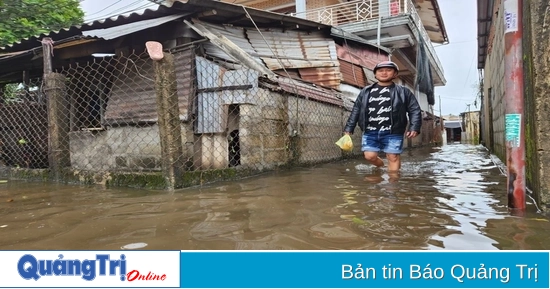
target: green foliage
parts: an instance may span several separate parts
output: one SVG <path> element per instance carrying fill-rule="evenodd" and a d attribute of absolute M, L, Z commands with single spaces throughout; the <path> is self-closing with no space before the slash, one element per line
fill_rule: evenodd
<path fill-rule="evenodd" d="M 82 23 L 84 14 L 79 5 L 79 0 L 0 0 L 0 47 L 17 42 L 22 39 L 48 32 L 58 30 Z"/>
<path fill-rule="evenodd" d="M 3 97 L 3 103 L 8 103 L 6 104 L 19 102 L 25 100 L 25 98 L 31 94 L 36 94 L 40 87 L 29 85 L 25 85 L 21 83 L 11 83 L 5 85 L 2 91 Z"/>

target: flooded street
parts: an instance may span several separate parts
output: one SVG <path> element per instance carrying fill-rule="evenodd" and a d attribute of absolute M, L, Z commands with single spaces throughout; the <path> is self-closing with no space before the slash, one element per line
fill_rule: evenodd
<path fill-rule="evenodd" d="M 209 249 L 298 249 L 302 250 L 333 249 L 496 249 L 550 249 L 550 221 L 530 203 L 525 217 L 515 217 L 508 213 L 505 180 L 500 168 L 494 164 L 486 150 L 480 146 L 455 144 L 437 148 L 423 148 L 404 152 L 402 173 L 398 178 L 390 177 L 387 173 L 374 171 L 360 158 L 287 171 L 273 172 L 235 182 L 222 182 L 197 188 L 189 188 L 172 193 L 129 189 L 105 189 L 94 187 L 72 186 L 10 181 L 0 184 L 0 250 L 23 249 L 87 249 L 110 250 L 133 244 L 138 248 L 154 250 Z"/>

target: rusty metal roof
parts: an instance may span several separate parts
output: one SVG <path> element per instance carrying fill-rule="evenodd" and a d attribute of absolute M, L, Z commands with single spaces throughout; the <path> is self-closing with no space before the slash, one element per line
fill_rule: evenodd
<path fill-rule="evenodd" d="M 381 61 L 389 60 L 387 52 L 366 46 L 359 47 L 355 45 L 344 44 L 336 46 L 338 55 L 338 58 L 348 61 L 348 62 L 363 66 L 371 70 L 375 67 L 375 65 Z"/>
<path fill-rule="evenodd" d="M 270 70 L 294 69 L 298 69 L 299 75 L 302 80 L 326 87 L 336 88 L 340 85 L 341 79 L 339 64 L 334 40 L 319 32 L 308 33 L 299 31 L 261 30 L 247 29 L 246 35 L 255 51 L 256 55 L 260 57 Z"/>
<path fill-rule="evenodd" d="M 247 30 L 247 35 L 252 46 L 256 52 L 271 70 L 275 70 L 285 68 L 300 68 L 323 67 L 338 67 L 336 48 L 333 39 L 328 38 L 321 33 L 315 33 L 307 34 L 302 32 L 292 31 L 284 31 L 269 30 L 267 31 Z"/>
<path fill-rule="evenodd" d="M 316 86 L 296 80 L 283 77 L 279 77 L 278 81 L 278 85 L 274 85 L 270 83 L 263 81 L 260 83 L 264 86 L 272 90 L 278 91 L 282 91 L 307 98 L 308 99 L 315 100 L 320 102 L 327 103 L 340 106 L 344 106 L 344 102 L 342 98 L 341 93 L 328 89 Z"/>
<path fill-rule="evenodd" d="M 219 34 L 224 36 L 254 58 L 258 63 L 263 63 L 259 57 L 252 56 L 255 52 L 254 49 L 250 43 L 246 38 L 245 31 L 243 27 L 236 27 L 228 25 L 218 25 L 204 22 L 200 22 L 203 26 L 211 31 Z M 206 53 L 212 56 L 222 59 L 227 60 L 238 61 L 233 57 L 229 55 L 221 49 L 218 48 L 209 42 L 203 44 L 206 50 Z"/>
<path fill-rule="evenodd" d="M 340 67 L 342 75 L 343 82 L 357 87 L 363 87 L 367 85 L 367 78 L 363 69 L 358 65 L 342 60 L 340 60 Z"/>
<path fill-rule="evenodd" d="M 292 70 L 298 69 L 298 73 L 292 73 L 293 77 L 323 86 L 337 89 L 341 81 L 341 77 L 335 44 L 332 38 L 325 36 L 321 32 L 287 31 L 283 32 L 282 29 L 257 30 L 253 28 L 248 29 L 225 25 L 218 25 L 194 21 L 193 27 L 206 36 L 210 32 L 209 38 L 214 38 L 222 36 L 233 43 L 225 45 L 215 45 L 211 43 L 205 43 L 204 46 L 207 54 L 223 60 L 238 63 L 259 71 L 264 71 L 246 64 L 244 57 L 258 64 L 286 77 L 288 73 L 280 70 Z M 243 50 L 247 55 L 240 54 L 232 50 Z M 231 48 L 235 43 L 239 48 Z"/>

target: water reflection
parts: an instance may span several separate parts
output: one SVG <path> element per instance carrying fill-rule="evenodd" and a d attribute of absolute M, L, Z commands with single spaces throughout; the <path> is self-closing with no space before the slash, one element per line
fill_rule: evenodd
<path fill-rule="evenodd" d="M 400 174 L 389 174 L 384 170 L 374 170 L 360 158 L 314 167 L 272 173 L 235 182 L 226 182 L 172 193 L 123 189 L 111 189 L 29 183 L 11 181 L 0 185 L 0 249 L 118 249 L 122 248 L 169 249 L 313 250 L 337 249 L 549 249 L 550 221 L 531 209 L 524 218 L 511 216 L 506 206 L 505 178 L 491 161 L 486 151 L 481 147 L 465 145 L 450 145 L 440 148 L 414 149 L 403 157 L 403 168 Z"/>

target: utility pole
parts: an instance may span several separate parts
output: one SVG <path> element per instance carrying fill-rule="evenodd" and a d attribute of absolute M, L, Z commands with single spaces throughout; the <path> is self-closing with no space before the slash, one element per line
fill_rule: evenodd
<path fill-rule="evenodd" d="M 440 116 L 440 120 L 442 120 L 442 116 L 441 101 L 441 97 L 439 94 L 438 98 L 439 96 L 439 108 Z"/>
<path fill-rule="evenodd" d="M 522 14 L 523 0 L 504 0 L 504 14 L 505 30 L 504 40 L 505 46 L 505 55 L 504 59 L 505 67 L 504 73 L 505 81 L 505 126 L 506 146 L 507 168 L 507 185 L 508 207 L 523 212 L 526 206 L 525 197 L 526 188 L 525 179 L 525 134 L 523 80 L 522 37 L 523 14 Z"/>
<path fill-rule="evenodd" d="M 439 102 L 439 118 L 440 116 L 439 123 L 439 134 L 441 137 L 441 144 L 442 146 L 445 142 L 444 138 L 443 140 L 444 134 L 443 135 L 444 128 L 444 124 L 442 116 L 441 100 L 441 96 L 439 95 L 438 94 Z"/>

